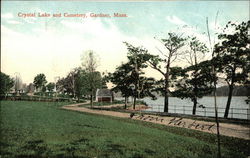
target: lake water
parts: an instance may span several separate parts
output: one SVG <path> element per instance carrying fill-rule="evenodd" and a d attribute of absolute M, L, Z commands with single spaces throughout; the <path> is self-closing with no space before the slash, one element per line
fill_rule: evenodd
<path fill-rule="evenodd" d="M 228 117 L 231 118 L 250 119 L 250 104 L 246 104 L 245 99 L 246 101 L 247 97 L 241 97 L 235 96 L 237 97 L 232 97 L 229 113 Z M 190 114 L 192 114 L 192 108 L 193 104 L 191 100 L 185 99 L 181 99 L 174 97 L 169 97 L 169 113 Z M 214 111 L 214 98 L 212 97 L 204 97 L 200 99 L 199 98 L 196 111 L 196 115 L 203 116 L 215 116 Z M 164 106 L 164 97 L 158 97 L 157 100 L 152 100 L 149 98 L 144 98 L 143 101 L 145 101 L 150 108 L 145 111 L 159 112 L 163 112 Z M 224 115 L 226 105 L 227 101 L 227 97 L 223 97 L 219 96 L 217 99 L 218 113 L 219 117 L 223 117 Z M 199 107 L 200 103 L 201 104 L 206 108 Z"/>

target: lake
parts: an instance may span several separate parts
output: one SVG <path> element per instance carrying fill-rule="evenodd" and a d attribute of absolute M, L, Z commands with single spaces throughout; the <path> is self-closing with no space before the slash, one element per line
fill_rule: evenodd
<path fill-rule="evenodd" d="M 250 104 L 246 104 L 245 99 L 246 101 L 247 97 L 241 97 L 236 96 L 232 97 L 232 98 L 228 117 L 231 118 L 250 119 Z M 192 114 L 192 108 L 193 104 L 191 100 L 185 99 L 181 99 L 174 97 L 169 97 L 169 113 L 190 114 Z M 215 116 L 214 111 L 214 98 L 212 97 L 204 97 L 200 99 L 199 98 L 196 111 L 196 115 L 203 116 Z M 141 100 L 145 101 L 150 108 L 145 111 L 159 112 L 163 112 L 164 104 L 164 97 L 158 97 L 157 100 L 151 100 L 151 98 L 145 98 Z M 227 97 L 223 96 L 218 96 L 217 99 L 218 113 L 219 117 L 223 117 L 224 115 L 227 99 Z M 199 107 L 200 103 L 205 108 Z"/>

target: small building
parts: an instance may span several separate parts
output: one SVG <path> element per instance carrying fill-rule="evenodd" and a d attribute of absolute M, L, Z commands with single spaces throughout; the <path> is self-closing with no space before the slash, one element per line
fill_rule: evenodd
<path fill-rule="evenodd" d="M 96 101 L 99 102 L 112 102 L 114 98 L 113 96 L 113 92 L 108 89 L 97 89 L 96 94 Z"/>

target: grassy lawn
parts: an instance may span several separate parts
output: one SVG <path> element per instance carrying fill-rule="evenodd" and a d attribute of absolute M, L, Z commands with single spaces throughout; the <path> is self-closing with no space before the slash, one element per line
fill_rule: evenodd
<path fill-rule="evenodd" d="M 1 101 L 1 132 L 0 143 L 1 157 L 91 157 L 112 157 L 116 158 L 123 157 L 137 158 L 144 157 L 160 158 L 175 157 L 185 158 L 186 157 L 216 157 L 216 136 L 210 134 L 192 130 L 175 127 L 169 127 L 133 120 L 109 117 L 70 111 L 59 109 L 59 107 L 68 103 L 38 102 L 16 101 Z M 222 137 L 222 153 L 223 157 L 246 157 L 250 154 L 248 149 L 249 145 L 249 141 L 226 137 Z"/>

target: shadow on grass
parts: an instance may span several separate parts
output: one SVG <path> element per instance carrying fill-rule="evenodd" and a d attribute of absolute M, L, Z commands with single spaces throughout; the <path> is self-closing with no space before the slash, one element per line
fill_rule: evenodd
<path fill-rule="evenodd" d="M 83 127 L 94 128 L 100 129 L 100 127 L 90 125 L 86 125 L 76 124 L 72 124 L 79 127 Z"/>

